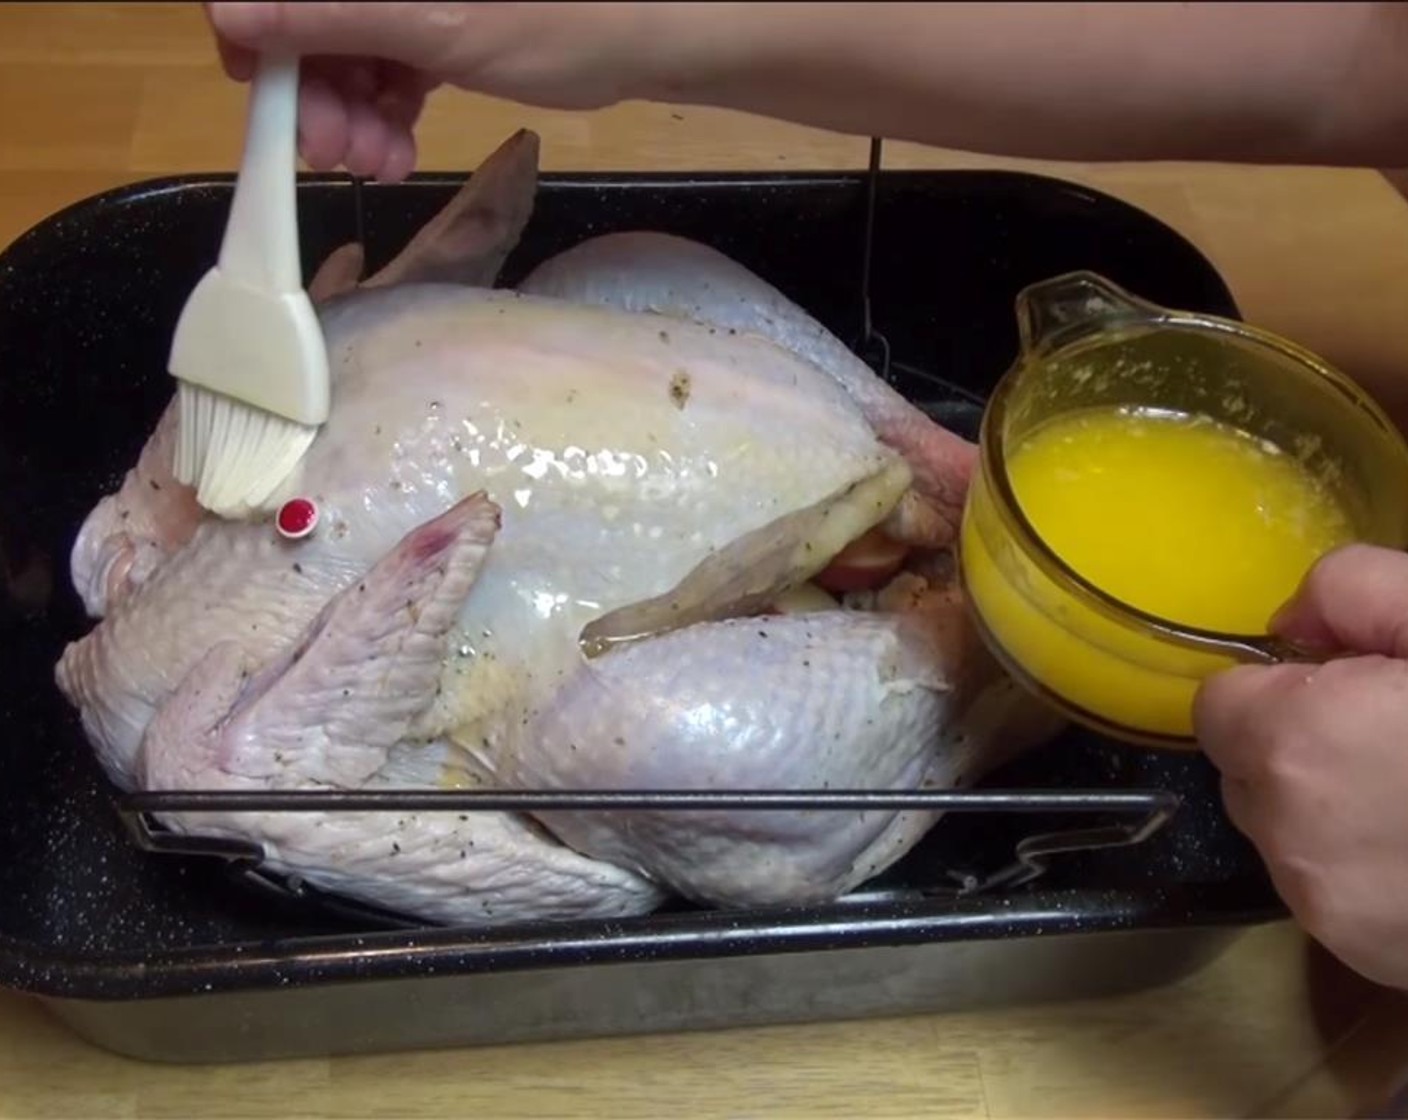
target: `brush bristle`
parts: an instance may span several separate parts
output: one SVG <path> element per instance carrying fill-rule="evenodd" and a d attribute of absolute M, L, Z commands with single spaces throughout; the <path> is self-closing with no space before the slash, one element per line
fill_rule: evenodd
<path fill-rule="evenodd" d="M 178 481 L 195 487 L 197 500 L 203 507 L 223 517 L 238 518 L 269 507 L 316 436 L 319 428 L 294 422 L 194 384 L 182 383 L 179 390 L 179 421 L 174 473 Z"/>

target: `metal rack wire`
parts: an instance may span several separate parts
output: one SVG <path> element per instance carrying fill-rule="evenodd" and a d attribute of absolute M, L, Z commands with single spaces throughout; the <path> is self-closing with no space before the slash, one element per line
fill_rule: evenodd
<path fill-rule="evenodd" d="M 1071 790 L 1037 789 L 890 790 L 584 790 L 172 791 L 134 791 L 117 797 L 117 810 L 134 844 L 159 855 L 215 858 L 243 880 L 288 898 L 319 901 L 324 907 L 393 924 L 423 924 L 320 893 L 300 881 L 265 870 L 263 848 L 252 841 L 174 832 L 153 819 L 162 814 L 238 813 L 397 812 L 682 811 L 715 810 L 744 811 L 933 811 L 952 813 L 1103 815 L 1128 819 L 1065 830 L 1034 833 L 1016 842 L 1011 862 L 988 870 L 943 870 L 935 882 L 916 888 L 922 894 L 969 895 L 1016 889 L 1041 877 L 1056 855 L 1138 846 L 1162 829 L 1180 808 L 1181 797 L 1166 789 Z M 883 141 L 871 138 L 859 286 L 861 332 L 851 348 L 888 381 L 897 370 L 952 390 L 947 382 L 898 360 L 872 317 L 871 274 Z M 351 181 L 356 235 L 365 244 L 365 196 L 360 180 Z"/>
<path fill-rule="evenodd" d="M 557 810 L 595 811 L 802 810 L 810 811 L 923 810 L 956 813 L 1086 813 L 1136 817 L 1131 821 L 1032 834 L 1017 842 L 1011 862 L 990 871 L 945 869 L 942 880 L 916 888 L 920 894 L 975 895 L 1020 887 L 1042 876 L 1055 855 L 1137 846 L 1162 829 L 1180 807 L 1181 797 L 1168 790 L 943 790 L 939 791 L 805 790 L 693 791 L 346 791 L 133 792 L 119 798 L 118 810 L 131 838 L 141 849 L 158 854 L 223 860 L 230 871 L 263 888 L 294 898 L 317 899 L 320 893 L 302 883 L 263 870 L 264 849 L 252 841 L 171 832 L 153 823 L 152 814 L 237 812 L 272 813 L 348 811 L 399 812 L 527 812 Z M 366 907 L 339 902 L 340 908 L 366 914 Z M 395 917 L 377 912 L 382 920 Z"/>

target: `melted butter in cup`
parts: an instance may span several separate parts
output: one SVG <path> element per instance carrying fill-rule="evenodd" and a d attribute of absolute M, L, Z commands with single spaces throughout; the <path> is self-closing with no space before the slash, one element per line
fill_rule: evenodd
<path fill-rule="evenodd" d="M 1266 633 L 1271 618 L 1322 554 L 1354 539 L 1400 548 L 1408 544 L 1408 445 L 1382 414 L 1349 380 L 1289 343 L 1228 321 L 1164 311 L 1134 299 L 1096 276 L 1077 274 L 1031 288 L 1018 299 L 1024 350 L 990 403 L 961 533 L 959 570 L 987 643 L 1015 677 L 1077 719 L 1119 739 L 1152 745 L 1193 746 L 1192 703 L 1202 679 L 1239 663 L 1277 660 L 1280 647 Z"/>

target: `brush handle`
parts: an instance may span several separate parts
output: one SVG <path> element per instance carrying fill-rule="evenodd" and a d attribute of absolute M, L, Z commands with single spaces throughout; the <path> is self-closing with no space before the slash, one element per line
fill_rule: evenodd
<path fill-rule="evenodd" d="M 232 280 L 274 294 L 291 294 L 303 290 L 296 203 L 297 125 L 299 82 L 299 57 L 261 56 L 251 85 L 244 150 L 219 259 L 219 268 Z"/>

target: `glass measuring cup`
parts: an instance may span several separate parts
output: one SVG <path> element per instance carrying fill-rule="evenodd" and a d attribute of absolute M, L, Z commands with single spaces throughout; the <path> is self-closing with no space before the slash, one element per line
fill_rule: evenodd
<path fill-rule="evenodd" d="M 968 495 L 960 537 L 960 575 L 980 629 L 993 653 L 1017 679 L 1075 719 L 1112 737 L 1144 745 L 1193 748 L 1192 701 L 1202 679 L 1235 664 L 1301 659 L 1298 652 L 1266 634 L 1219 633 L 1149 614 L 1107 593 L 1056 555 L 1024 515 L 1007 473 L 1008 456 L 1034 428 L 1064 413 L 1099 406 L 1157 408 L 1207 416 L 1270 442 L 1291 455 L 1330 488 L 1361 542 L 1402 549 L 1408 546 L 1408 444 L 1378 406 L 1354 382 L 1313 354 L 1271 333 L 1218 317 L 1171 310 L 1143 301 L 1094 273 L 1076 272 L 1033 285 L 1017 296 L 1020 353 L 991 396 L 981 427 L 979 463 Z"/>

